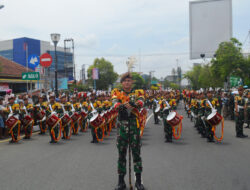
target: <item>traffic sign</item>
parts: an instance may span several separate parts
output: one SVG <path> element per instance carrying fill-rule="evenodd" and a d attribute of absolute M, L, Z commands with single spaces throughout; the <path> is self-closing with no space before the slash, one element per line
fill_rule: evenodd
<path fill-rule="evenodd" d="M 40 76 L 39 72 L 24 72 L 26 73 L 22 73 L 22 80 L 40 80 Z"/>
<path fill-rule="evenodd" d="M 239 86 L 242 85 L 242 81 L 240 77 L 236 77 L 232 76 L 230 78 L 230 86 L 233 87 Z"/>
<path fill-rule="evenodd" d="M 45 53 L 41 55 L 40 58 L 40 65 L 44 67 L 47 67 L 51 66 L 51 65 L 53 61 L 52 56 L 50 55 L 51 54 Z"/>
<path fill-rule="evenodd" d="M 35 55 L 30 55 L 28 58 L 28 67 L 34 70 L 35 70 L 35 69 L 39 64 L 40 61 L 39 56 Z"/>

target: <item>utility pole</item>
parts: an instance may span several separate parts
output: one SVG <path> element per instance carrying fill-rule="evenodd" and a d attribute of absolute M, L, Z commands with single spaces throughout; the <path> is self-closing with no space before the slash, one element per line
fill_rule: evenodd
<path fill-rule="evenodd" d="M 149 71 L 150 76 L 150 80 L 149 89 L 150 87 L 150 86 L 152 82 L 153 73 L 156 71 Z"/>

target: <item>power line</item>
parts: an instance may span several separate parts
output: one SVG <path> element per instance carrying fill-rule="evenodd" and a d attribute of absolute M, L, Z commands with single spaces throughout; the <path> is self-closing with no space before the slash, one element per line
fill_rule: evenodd
<path fill-rule="evenodd" d="M 106 54 L 100 55 L 102 54 L 76 54 L 77 56 L 84 57 L 128 57 L 132 55 L 133 54 Z M 145 54 L 141 54 L 139 55 L 143 57 L 158 56 L 175 55 L 188 55 L 191 53 L 189 52 L 178 52 L 180 53 L 176 52 L 170 53 L 165 52 L 167 53 L 151 53 Z M 202 54 L 207 54 L 214 53 L 214 51 L 209 51 L 211 52 L 192 52 L 198 54 L 204 53 Z"/>

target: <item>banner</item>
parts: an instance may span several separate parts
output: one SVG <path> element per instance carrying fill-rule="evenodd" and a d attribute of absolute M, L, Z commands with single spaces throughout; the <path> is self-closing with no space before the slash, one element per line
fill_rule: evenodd
<path fill-rule="evenodd" d="M 99 78 L 99 72 L 98 68 L 93 68 L 92 71 L 92 79 L 94 80 L 98 80 Z"/>

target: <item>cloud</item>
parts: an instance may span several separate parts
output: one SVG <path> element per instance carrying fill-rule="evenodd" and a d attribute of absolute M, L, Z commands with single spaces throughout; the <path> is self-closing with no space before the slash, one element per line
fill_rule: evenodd
<path fill-rule="evenodd" d="M 184 37 L 182 38 L 177 40 L 171 43 L 172 46 L 186 45 L 189 41 L 189 37 Z"/>
<path fill-rule="evenodd" d="M 61 34 L 61 39 L 58 46 L 63 46 L 63 39 L 72 37 L 75 41 L 75 46 L 76 54 L 75 58 L 78 71 L 82 64 L 90 65 L 96 57 L 103 57 L 111 61 L 114 65 L 115 71 L 122 73 L 127 70 L 126 63 L 127 57 L 133 55 L 140 57 L 141 71 L 147 73 L 151 70 L 155 70 L 155 76 L 163 77 L 171 73 L 172 68 L 176 66 L 176 59 L 179 59 L 179 63 L 183 70 L 188 70 L 192 65 L 192 61 L 189 60 L 188 48 L 189 48 L 188 38 L 189 34 L 189 12 L 188 4 L 189 0 L 141 0 L 137 1 L 133 0 L 73 0 L 10 0 L 0 0 L 1 4 L 5 5 L 4 9 L 0 9 L 0 22 L 1 24 L 0 37 L 3 40 L 25 36 L 43 40 L 50 41 L 50 33 L 56 32 Z M 250 4 L 249 0 L 245 0 L 237 1 L 233 1 L 234 25 L 234 36 L 244 41 L 249 29 L 249 22 L 247 19 L 250 15 L 248 8 Z M 139 63 L 134 70 L 139 71 Z M 138 55 L 141 51 L 141 57 Z"/>
<path fill-rule="evenodd" d="M 96 35 L 94 34 L 89 34 L 89 35 L 82 37 L 77 37 L 76 40 L 76 45 L 80 48 L 88 48 L 86 49 L 92 48 L 90 49 L 95 48 L 97 48 L 99 43 L 99 42 Z"/>

